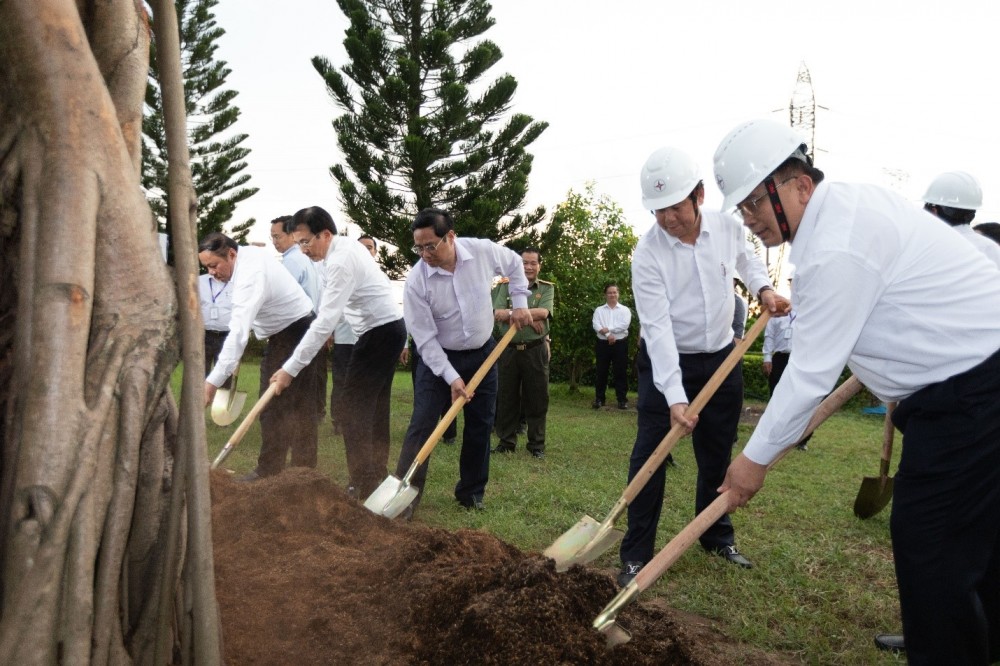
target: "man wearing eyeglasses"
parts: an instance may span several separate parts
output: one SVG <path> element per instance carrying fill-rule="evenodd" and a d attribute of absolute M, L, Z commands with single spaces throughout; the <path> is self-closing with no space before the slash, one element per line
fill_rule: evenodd
<path fill-rule="evenodd" d="M 315 206 L 297 211 L 292 220 L 293 236 L 307 257 L 316 262 L 324 261 L 325 283 L 318 316 L 289 358 L 269 379 L 278 386 L 278 394 L 301 381 L 297 376 L 316 356 L 342 319 L 346 318 L 357 336 L 347 368 L 343 386 L 337 388 L 344 396 L 344 421 L 342 425 L 351 487 L 356 488 L 358 498 L 366 498 L 386 477 L 390 442 L 389 431 L 391 385 L 394 374 L 397 354 L 405 342 L 406 330 L 393 298 L 390 282 L 366 248 L 354 240 L 339 235 L 329 212 Z"/>
<path fill-rule="evenodd" d="M 1000 307 L 1000 270 L 965 239 L 891 190 L 871 185 L 828 182 L 807 156 L 807 146 L 791 128 L 760 119 L 739 125 L 724 138 L 715 155 L 715 175 L 726 205 L 741 209 L 745 223 L 768 247 L 790 242 L 795 274 L 792 296 L 796 306 L 795 351 L 751 439 L 730 467 L 720 490 L 731 492 L 730 511 L 744 505 L 761 489 L 769 464 L 800 437 L 816 407 L 835 384 L 845 364 L 862 383 L 885 402 L 899 401 L 891 420 L 903 434 L 902 455 L 894 481 L 890 527 L 905 643 L 896 636 L 878 636 L 876 642 L 881 649 L 905 649 L 910 664 L 985 664 L 1000 661 Z"/>
<path fill-rule="evenodd" d="M 495 277 L 507 277 L 512 305 L 507 321 L 519 327 L 531 325 L 532 317 L 527 307 L 528 287 L 521 257 L 511 250 L 486 239 L 457 238 L 452 218 L 447 211 L 430 208 L 421 211 L 411 225 L 415 245 L 411 250 L 421 257 L 408 274 L 404 290 L 404 318 L 419 355 L 415 372 L 414 407 L 397 466 L 397 476 L 405 475 L 422 446 L 436 427 L 443 408 L 463 396 L 470 401 L 464 406 L 464 424 L 458 483 L 453 494 L 462 507 L 481 510 L 489 473 L 490 435 L 494 421 L 497 390 L 497 369 L 492 367 L 473 394 L 466 391 L 466 383 L 481 366 L 496 345 L 492 335 L 494 323 L 491 289 Z M 411 483 L 422 493 L 429 460 L 413 476 Z M 412 511 L 409 507 L 404 518 L 412 518 Z M 419 495 L 410 507 L 415 508 Z"/>
<path fill-rule="evenodd" d="M 637 364 L 639 377 L 638 430 L 630 461 L 628 481 L 632 480 L 672 427 L 678 424 L 691 433 L 698 470 L 694 511 L 699 513 L 715 500 L 731 458 L 742 406 L 743 384 L 741 365 L 736 365 L 695 419 L 685 416 L 689 401 L 701 391 L 734 348 L 733 315 L 734 311 L 733 280 L 737 274 L 770 312 L 785 312 L 789 302 L 775 294 L 762 261 L 755 255 L 739 222 L 730 215 L 702 209 L 704 186 L 694 159 L 676 148 L 660 148 L 647 159 L 640 178 L 644 206 L 652 211 L 656 221 L 637 244 L 632 263 L 632 287 L 641 324 Z M 665 465 L 660 466 L 628 508 L 628 529 L 620 549 L 622 569 L 617 582 L 624 588 L 652 557 L 665 488 Z M 728 516 L 721 517 L 699 537 L 703 549 L 748 570 L 753 564 L 736 548 L 734 527 Z"/>
<path fill-rule="evenodd" d="M 199 244 L 199 260 L 212 278 L 230 285 L 232 304 L 229 331 L 215 365 L 205 382 L 205 404 L 211 404 L 217 390 L 234 371 L 245 349 L 251 330 L 267 343 L 261 365 L 260 393 L 264 394 L 270 376 L 288 357 L 302 338 L 314 317 L 313 303 L 299 284 L 274 256 L 272 251 L 261 247 L 239 247 L 234 240 L 220 233 L 210 233 Z M 250 481 L 279 473 L 285 468 L 287 454 L 291 448 L 291 466 L 316 467 L 319 416 L 315 385 L 318 381 L 319 362 L 308 364 L 302 373 L 306 378 L 296 390 L 274 398 L 260 414 L 262 443 L 257 466 L 240 480 Z"/>

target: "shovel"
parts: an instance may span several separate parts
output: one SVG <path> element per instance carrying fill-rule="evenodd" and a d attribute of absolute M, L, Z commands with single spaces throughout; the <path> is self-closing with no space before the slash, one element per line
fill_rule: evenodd
<path fill-rule="evenodd" d="M 211 418 L 215 424 L 225 427 L 234 422 L 242 412 L 247 396 L 246 392 L 237 392 L 238 373 L 241 366 L 237 365 L 231 376 L 230 389 L 219 389 L 216 394 L 211 407 Z"/>
<path fill-rule="evenodd" d="M 593 627 L 605 635 L 608 648 L 628 642 L 632 635 L 616 621 L 618 612 L 655 582 L 712 525 L 726 513 L 729 504 L 730 490 L 719 496 L 683 529 L 647 564 L 642 568 L 633 580 L 615 596 L 594 621 Z M 861 383 L 853 375 L 844 382 L 819 405 L 810 420 L 800 441 L 809 435 L 831 415 L 841 408 L 844 403 L 860 390 Z M 769 469 L 795 447 L 787 448 L 769 465 Z"/>
<path fill-rule="evenodd" d="M 564 533 L 542 553 L 554 561 L 558 572 L 566 571 L 571 565 L 588 563 L 594 560 L 623 538 L 624 532 L 613 528 L 615 522 L 644 487 L 651 477 L 661 465 L 676 444 L 685 435 L 683 426 L 679 424 L 673 426 L 628 485 L 606 518 L 600 523 L 588 515 Z M 692 418 L 698 415 L 764 328 L 771 315 L 765 309 L 745 337 L 733 350 L 690 404 L 685 412 L 685 416 Z"/>
<path fill-rule="evenodd" d="M 889 502 L 893 493 L 893 478 L 888 475 L 894 436 L 894 427 L 890 418 L 897 403 L 893 402 L 887 404 L 885 417 L 882 450 L 879 477 L 864 477 L 855 501 L 853 511 L 858 518 L 865 519 L 869 518 L 880 512 Z"/>
<path fill-rule="evenodd" d="M 234 448 L 242 439 L 259 414 L 267 405 L 273 397 L 277 388 L 277 384 L 272 383 L 251 409 L 247 416 L 230 438 L 212 463 L 210 469 L 216 469 L 229 455 Z"/>
<path fill-rule="evenodd" d="M 371 511 L 391 519 L 396 517 L 411 504 L 420 491 L 409 483 L 417 470 L 428 458 L 445 431 L 467 402 L 465 396 L 460 396 L 441 419 L 420 450 L 405 475 L 400 479 L 390 474 L 372 493 L 363 504 Z M 466 392 L 472 392 L 479 385 L 519 329 L 511 325 L 509 329 L 466 385 Z"/>

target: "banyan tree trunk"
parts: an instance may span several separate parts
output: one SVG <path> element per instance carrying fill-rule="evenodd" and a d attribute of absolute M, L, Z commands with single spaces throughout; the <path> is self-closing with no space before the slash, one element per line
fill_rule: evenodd
<path fill-rule="evenodd" d="M 149 25 L 141 3 L 123 0 L 0 0 L 0 664 L 110 664 L 219 663 L 220 647 L 207 510 L 207 470 L 200 396 L 186 396 L 179 411 L 168 383 L 180 359 L 180 339 L 185 339 L 186 367 L 203 368 L 195 336 L 198 302 L 191 295 L 193 260 L 179 262 L 177 281 L 160 256 L 155 226 L 139 184 L 141 114 L 148 69 Z M 193 258 L 193 246 L 175 249 Z"/>

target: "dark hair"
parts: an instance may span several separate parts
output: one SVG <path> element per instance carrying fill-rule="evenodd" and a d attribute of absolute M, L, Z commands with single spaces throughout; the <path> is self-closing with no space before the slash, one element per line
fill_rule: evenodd
<path fill-rule="evenodd" d="M 540 264 L 542 260 L 542 255 L 540 251 L 537 247 L 529 246 L 521 250 L 520 254 L 523 258 L 524 253 L 533 253 L 537 255 Z"/>
<path fill-rule="evenodd" d="M 816 168 L 809 162 L 804 161 L 795 154 L 787 159 L 776 169 L 772 173 L 773 177 L 780 175 L 784 176 L 795 172 L 799 174 L 804 174 L 810 177 L 814 184 L 819 184 L 825 178 L 825 174 L 820 170 Z"/>
<path fill-rule="evenodd" d="M 985 222 L 974 226 L 973 229 L 977 232 L 987 237 L 1000 244 L 1000 223 L 994 222 Z"/>
<path fill-rule="evenodd" d="M 956 208 L 929 203 L 925 203 L 924 210 L 933 214 L 952 226 L 956 226 L 971 223 L 975 217 L 977 211 L 973 210 Z"/>
<path fill-rule="evenodd" d="M 302 225 L 307 226 L 311 233 L 318 234 L 324 230 L 330 231 L 333 235 L 337 235 L 337 229 L 333 220 L 329 213 L 321 207 L 313 206 L 299 210 L 295 213 L 291 222 L 286 225 L 286 230 L 291 231 Z"/>
<path fill-rule="evenodd" d="M 448 232 L 453 230 L 454 226 L 452 217 L 448 212 L 441 209 L 433 208 L 425 208 L 419 212 L 412 223 L 410 228 L 412 233 L 418 229 L 432 227 L 436 236 L 442 238 L 448 234 Z"/>
<path fill-rule="evenodd" d="M 377 251 L 378 246 L 377 242 L 372 236 L 365 234 L 360 236 L 359 236 L 358 240 L 359 242 L 364 239 L 372 240 L 373 246 Z"/>
<path fill-rule="evenodd" d="M 212 232 L 202 238 L 198 246 L 198 252 L 208 252 L 221 257 L 226 257 L 228 249 L 232 249 L 238 252 L 238 244 L 231 238 L 219 232 Z"/>
<path fill-rule="evenodd" d="M 284 233 L 290 233 L 289 225 L 293 219 L 291 215 L 282 215 L 271 220 L 271 225 L 280 224 L 281 228 Z"/>
<path fill-rule="evenodd" d="M 606 294 L 609 288 L 613 287 L 618 288 L 618 284 L 615 282 L 610 282 L 605 284 L 604 288 L 603 293 Z"/>

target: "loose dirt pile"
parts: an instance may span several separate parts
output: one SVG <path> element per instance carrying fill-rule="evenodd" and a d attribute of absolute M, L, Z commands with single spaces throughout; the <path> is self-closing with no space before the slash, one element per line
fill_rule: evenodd
<path fill-rule="evenodd" d="M 317 664 L 638 664 L 785 664 L 789 660 L 735 645 L 715 632 L 705 620 L 684 615 L 656 603 L 638 602 L 623 610 L 618 620 L 634 634 L 631 642 L 608 651 L 601 635 L 590 627 L 593 619 L 618 591 L 610 575 L 579 567 L 557 575 L 550 560 L 520 551 L 486 533 L 468 530 L 455 533 L 376 516 L 313 470 L 291 469 L 276 477 L 249 484 L 238 484 L 222 473 L 212 473 L 212 494 L 217 589 L 222 617 L 227 664 Z"/>

